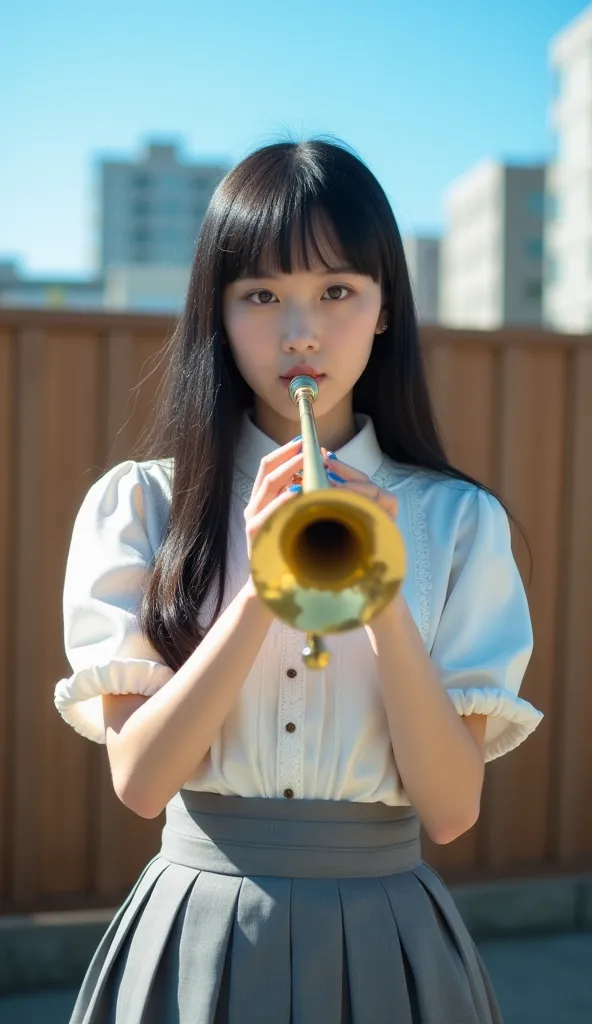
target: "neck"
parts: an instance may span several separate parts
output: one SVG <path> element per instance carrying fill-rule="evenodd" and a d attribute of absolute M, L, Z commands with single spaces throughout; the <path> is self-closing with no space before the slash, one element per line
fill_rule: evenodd
<path fill-rule="evenodd" d="M 329 450 L 334 450 L 343 446 L 356 435 L 357 429 L 350 396 L 344 401 L 321 417 L 314 416 L 320 445 Z M 288 443 L 293 437 L 299 433 L 299 419 L 288 419 L 283 417 L 270 407 L 256 400 L 254 410 L 253 419 L 256 426 L 280 446 Z"/>

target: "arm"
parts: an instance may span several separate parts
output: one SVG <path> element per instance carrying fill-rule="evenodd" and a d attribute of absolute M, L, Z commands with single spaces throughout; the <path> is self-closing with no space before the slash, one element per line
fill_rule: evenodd
<path fill-rule="evenodd" d="M 394 755 L 404 786 L 431 838 L 438 843 L 450 842 L 472 826 L 478 817 L 485 762 L 513 748 L 535 729 L 543 715 L 517 695 L 532 649 L 532 631 L 524 588 L 512 554 L 510 531 L 506 513 L 496 500 L 479 490 L 467 501 L 456 534 L 447 596 L 429 655 L 401 593 L 367 629 L 375 654 Z M 365 475 L 337 460 L 333 461 L 343 484 L 379 503 L 394 519 L 398 511 L 396 496 L 372 483 Z"/>
<path fill-rule="evenodd" d="M 162 688 L 147 699 L 134 695 L 102 696 L 107 747 L 115 791 L 126 805 L 143 817 L 156 817 L 202 761 L 232 708 L 261 647 L 273 618 L 272 614 L 260 600 L 250 579 L 215 623 L 190 657 Z M 248 555 L 255 535 L 270 513 L 295 496 L 285 489 L 293 474 L 303 466 L 300 445 L 292 442 L 263 459 L 245 515 Z"/>
<path fill-rule="evenodd" d="M 260 601 L 250 581 L 226 609 L 191 656 L 166 685 L 150 698 L 135 696 L 103 696 L 103 705 L 107 747 L 115 790 L 122 802 L 143 817 L 155 817 L 190 776 L 206 754 L 234 704 L 268 631 L 273 616 Z"/>
<path fill-rule="evenodd" d="M 482 715 L 460 718 L 444 687 L 426 649 L 405 601 L 401 593 L 367 629 L 377 658 L 379 678 L 398 769 L 405 789 L 431 839 L 438 843 L 450 842 L 469 829 L 477 820 L 484 773 L 483 751 L 486 717 Z"/>

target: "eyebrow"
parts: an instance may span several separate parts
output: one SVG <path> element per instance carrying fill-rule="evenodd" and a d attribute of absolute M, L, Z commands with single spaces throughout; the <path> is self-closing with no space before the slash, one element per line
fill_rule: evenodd
<path fill-rule="evenodd" d="M 343 264 L 336 267 L 324 268 L 319 268 L 308 272 L 312 273 L 319 277 L 323 276 L 334 275 L 345 273 L 357 273 L 351 265 L 347 264 Z M 273 280 L 283 275 L 263 270 L 258 270 L 242 275 L 239 280 L 251 279 L 256 280 L 264 279 Z"/>

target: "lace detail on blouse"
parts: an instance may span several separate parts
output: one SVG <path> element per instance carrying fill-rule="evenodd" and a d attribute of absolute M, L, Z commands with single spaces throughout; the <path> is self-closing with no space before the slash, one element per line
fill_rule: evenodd
<path fill-rule="evenodd" d="M 241 500 L 248 504 L 251 494 L 254 482 L 250 477 L 237 467 L 235 467 L 233 475 L 233 490 Z"/>
<path fill-rule="evenodd" d="M 407 498 L 411 523 L 418 604 L 420 615 L 420 630 L 424 643 L 428 643 L 430 623 L 431 589 L 432 584 L 426 516 L 422 503 L 420 485 L 417 477 L 412 477 L 409 481 L 407 492 Z"/>
<path fill-rule="evenodd" d="M 389 457 L 384 456 L 378 468 L 371 478 L 374 483 L 385 489 L 391 489 L 396 482 L 399 475 L 396 465 Z"/>
<path fill-rule="evenodd" d="M 401 470 L 394 461 L 385 455 L 378 469 L 372 477 L 373 482 L 390 491 L 404 478 L 406 485 L 406 491 L 413 541 L 413 557 L 415 566 L 416 584 L 420 617 L 420 630 L 424 643 L 428 642 L 430 623 L 431 595 L 431 574 L 426 516 L 422 504 L 419 474 L 411 468 L 401 478 Z"/>

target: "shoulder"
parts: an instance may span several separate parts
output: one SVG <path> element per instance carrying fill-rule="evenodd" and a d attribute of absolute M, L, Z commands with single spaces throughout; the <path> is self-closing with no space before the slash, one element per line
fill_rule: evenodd
<path fill-rule="evenodd" d="M 166 498 L 170 501 L 172 483 L 173 459 L 160 459 L 141 462 L 126 460 L 112 467 L 101 475 L 89 488 L 85 500 L 100 504 L 106 514 L 114 503 L 134 497 L 138 499 L 146 497 L 150 499 Z"/>
<path fill-rule="evenodd" d="M 123 538 L 132 526 L 137 525 L 148 534 L 154 545 L 159 546 L 170 511 L 173 464 L 171 459 L 140 461 L 127 460 L 112 467 L 98 478 L 87 491 L 77 516 L 78 528 L 84 527 L 97 533 L 116 532 Z"/>
<path fill-rule="evenodd" d="M 423 520 L 430 532 L 444 532 L 449 537 L 467 529 L 475 528 L 480 524 L 505 532 L 509 530 L 507 514 L 499 499 L 477 484 L 419 467 L 405 466 L 384 455 L 380 469 L 374 478 L 380 485 L 396 492 L 399 498 L 407 503 L 411 517 Z"/>

